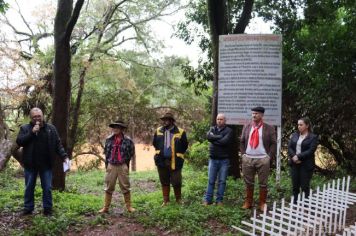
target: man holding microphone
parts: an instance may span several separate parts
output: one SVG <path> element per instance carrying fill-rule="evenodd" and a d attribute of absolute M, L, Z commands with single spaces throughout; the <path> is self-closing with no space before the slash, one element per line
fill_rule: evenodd
<path fill-rule="evenodd" d="M 52 125 L 45 122 L 43 118 L 43 112 L 38 107 L 31 109 L 30 114 L 31 122 L 22 126 L 21 127 L 18 135 L 16 141 L 19 146 L 23 147 L 23 157 L 25 177 L 25 190 L 23 215 L 31 215 L 34 209 L 34 191 L 36 184 L 37 175 L 40 176 L 42 191 L 43 214 L 47 216 L 52 214 L 52 209 L 53 205 L 52 200 L 52 168 L 55 154 L 59 155 L 64 161 L 67 161 L 68 156 L 63 147 L 59 138 L 56 128 Z"/>

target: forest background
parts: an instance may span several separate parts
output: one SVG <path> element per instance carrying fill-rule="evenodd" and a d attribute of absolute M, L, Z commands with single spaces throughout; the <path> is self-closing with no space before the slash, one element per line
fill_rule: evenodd
<path fill-rule="evenodd" d="M 282 120 L 283 124 L 282 147 L 282 169 L 285 178 L 282 189 L 288 194 L 288 175 L 284 150 L 298 118 L 304 116 L 310 117 L 314 125 L 314 131 L 320 137 L 317 172 L 324 176 L 315 178 L 321 183 L 331 176 L 355 175 L 356 163 L 356 94 L 356 49 L 356 17 L 354 1 L 306 1 L 302 0 L 280 1 L 247 1 L 228 0 L 219 2 L 198 0 L 183 2 L 178 0 L 138 1 L 69 1 L 47 2 L 36 9 L 32 19 L 26 19 L 22 13 L 21 1 L 1 1 L 0 70 L 1 81 L 0 120 L 0 168 L 4 169 L 1 180 L 2 189 L 0 197 L 8 199 L 0 206 L 6 217 L 21 206 L 22 182 L 15 176 L 22 175 L 17 163 L 21 163 L 21 156 L 14 141 L 20 125 L 27 122 L 29 110 L 36 105 L 44 111 L 46 119 L 57 126 L 62 140 L 72 159 L 90 155 L 93 159 L 72 176 L 91 175 L 98 191 L 102 184 L 102 175 L 95 169 L 100 168 L 102 161 L 102 142 L 108 134 L 107 124 L 118 118 L 124 119 L 129 125 L 128 134 L 138 143 L 149 144 L 155 129 L 159 124 L 158 116 L 167 111 L 174 111 L 178 124 L 187 130 L 191 146 L 187 155 L 187 176 L 197 172 L 202 181 L 196 184 L 188 182 L 184 191 L 187 197 L 192 196 L 191 204 L 198 202 L 205 188 L 208 150 L 204 135 L 216 116 L 217 53 L 217 36 L 222 34 L 245 33 L 250 21 L 258 17 L 271 26 L 271 32 L 283 34 L 283 79 Z M 154 24 L 177 12 L 184 12 L 184 18 L 175 25 L 175 35 L 186 43 L 198 45 L 200 49 L 197 60 L 192 64 L 189 58 L 162 53 L 164 44 L 152 31 Z M 54 188 L 65 192 L 57 192 L 59 200 L 67 193 L 77 194 L 90 191 L 69 176 L 67 181 L 57 161 L 55 172 Z M 39 218 L 33 222 L 35 227 L 23 226 L 31 232 L 41 232 L 46 225 L 54 232 L 65 232 L 71 223 L 57 217 L 64 225 L 50 227 L 45 219 Z M 176 226 L 172 223 L 175 219 L 157 208 L 157 217 L 167 219 L 162 230 L 172 227 L 172 232 L 195 232 L 194 221 L 187 223 L 191 227 Z M 155 183 L 147 189 L 154 192 L 147 200 L 151 205 L 159 199 L 156 176 L 151 171 L 143 178 L 141 173 L 135 173 L 138 183 L 147 178 Z M 107 218 L 93 216 L 98 205 L 95 196 L 87 211 L 92 212 L 89 218 L 98 224 L 107 223 Z M 221 218 L 232 215 L 227 221 L 236 221 L 247 214 L 238 211 L 233 213 L 224 208 Z M 138 197 L 137 204 L 143 204 L 140 224 L 152 226 L 152 222 L 143 216 L 149 207 Z M 227 198 L 231 198 L 231 204 L 241 204 L 238 194 L 231 191 Z M 232 178 L 228 184 L 237 190 L 242 188 L 241 180 Z M 239 177 L 240 170 L 238 160 L 234 165 L 234 177 Z M 216 220 L 225 233 L 226 220 Z M 5 193 L 4 188 L 18 186 L 15 192 Z M 179 206 L 172 208 L 175 217 L 180 218 Z M 237 147 L 240 127 L 234 127 Z M 17 18 L 7 16 L 9 11 L 17 11 Z M 24 28 L 18 28 L 14 21 L 23 22 Z M 210 231 L 198 224 L 199 232 Z M 208 222 L 216 213 L 204 216 Z M 258 24 L 253 26 L 258 32 L 263 32 Z M 236 161 L 239 154 L 236 148 Z M 16 203 L 11 201 L 15 195 Z M 73 182 L 79 185 L 73 188 Z"/>

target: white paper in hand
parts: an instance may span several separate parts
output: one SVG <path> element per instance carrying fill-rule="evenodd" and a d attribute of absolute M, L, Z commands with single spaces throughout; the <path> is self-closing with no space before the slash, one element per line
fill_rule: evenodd
<path fill-rule="evenodd" d="M 64 163 L 63 161 L 63 171 L 66 172 L 70 171 L 71 161 L 68 159 L 66 159 Z"/>

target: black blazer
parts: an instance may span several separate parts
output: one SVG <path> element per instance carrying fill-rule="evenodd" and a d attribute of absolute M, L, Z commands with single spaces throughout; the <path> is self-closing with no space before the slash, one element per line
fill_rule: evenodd
<path fill-rule="evenodd" d="M 317 134 L 309 133 L 307 137 L 302 141 L 301 148 L 301 153 L 297 154 L 298 158 L 301 162 L 300 164 L 296 164 L 292 161 L 290 160 L 289 163 L 293 166 L 299 165 L 302 167 L 310 168 L 310 169 L 314 168 L 315 164 L 315 153 L 318 143 L 318 138 Z M 297 142 L 299 138 L 300 134 L 297 132 L 292 134 L 291 138 L 288 145 L 288 155 L 290 159 L 296 155 L 296 150 Z"/>

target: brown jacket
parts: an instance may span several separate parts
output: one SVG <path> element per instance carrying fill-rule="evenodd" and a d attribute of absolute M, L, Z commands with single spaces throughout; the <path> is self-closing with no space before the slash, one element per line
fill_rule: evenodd
<path fill-rule="evenodd" d="M 274 160 L 276 156 L 277 146 L 276 135 L 275 128 L 272 126 L 265 123 L 263 123 L 263 127 L 262 138 L 264 147 L 268 155 L 271 159 L 272 160 Z M 245 154 L 247 148 L 249 137 L 250 132 L 252 124 L 250 123 L 243 127 L 242 134 L 240 140 L 240 149 L 241 155 Z"/>

